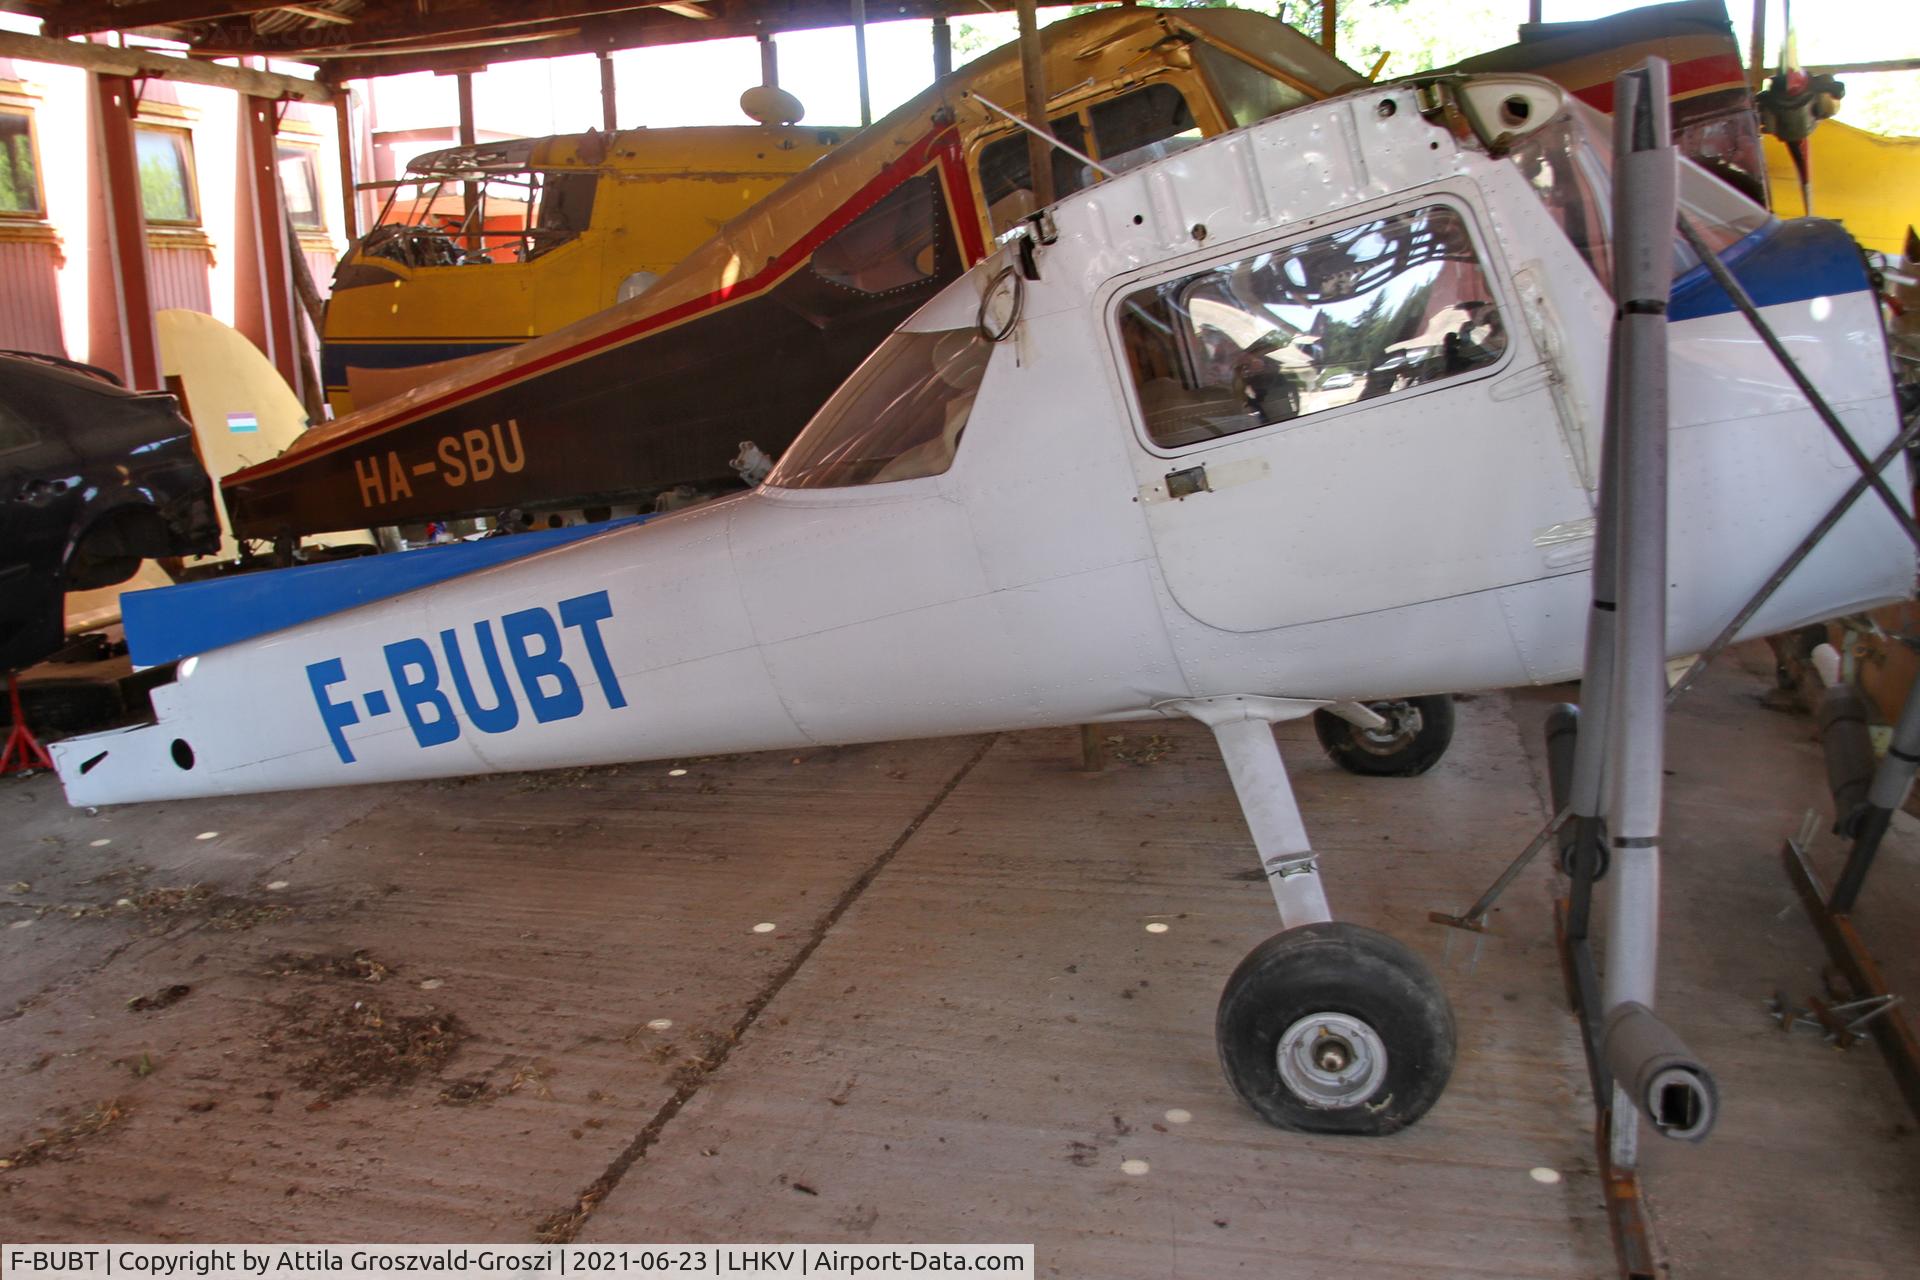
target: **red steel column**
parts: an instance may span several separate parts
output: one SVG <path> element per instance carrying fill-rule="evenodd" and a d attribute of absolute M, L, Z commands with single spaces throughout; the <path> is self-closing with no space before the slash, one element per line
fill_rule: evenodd
<path fill-rule="evenodd" d="M 136 100 L 132 82 L 124 76 L 94 75 L 101 161 L 108 221 L 109 268 L 113 273 L 113 293 L 118 309 L 119 331 L 128 385 L 145 390 L 163 390 L 147 269 L 146 234 L 133 125 Z"/>
<path fill-rule="evenodd" d="M 279 105 L 273 100 L 249 95 L 243 99 L 247 145 L 246 161 L 251 182 L 252 205 L 263 315 L 266 321 L 267 354 L 296 396 L 302 392 L 294 321 L 286 223 L 279 192 L 276 149 Z"/>

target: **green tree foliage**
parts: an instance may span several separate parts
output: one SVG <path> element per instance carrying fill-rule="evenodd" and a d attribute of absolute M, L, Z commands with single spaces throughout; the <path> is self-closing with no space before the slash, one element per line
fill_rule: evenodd
<path fill-rule="evenodd" d="M 20 122 L 18 130 L 8 128 L 0 132 L 0 212 L 29 213 L 38 211 L 37 183 L 31 140 L 23 117 L 0 118 L 8 123 L 16 119 Z"/>

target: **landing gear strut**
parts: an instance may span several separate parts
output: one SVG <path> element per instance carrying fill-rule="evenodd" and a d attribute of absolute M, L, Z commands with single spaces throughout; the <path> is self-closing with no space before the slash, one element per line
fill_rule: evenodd
<path fill-rule="evenodd" d="M 1375 930 L 1332 920 L 1314 856 L 1272 730 L 1273 722 L 1309 714 L 1316 704 L 1252 697 L 1191 700 L 1169 708 L 1203 721 L 1215 735 L 1278 908 L 1283 929 L 1253 950 L 1229 978 L 1217 1010 L 1216 1037 L 1223 1068 L 1234 1091 L 1268 1123 L 1297 1131 L 1371 1136 L 1390 1134 L 1416 1121 L 1437 1101 L 1451 1073 L 1455 1050 L 1454 1022 L 1446 997 L 1426 965 L 1403 945 Z"/>

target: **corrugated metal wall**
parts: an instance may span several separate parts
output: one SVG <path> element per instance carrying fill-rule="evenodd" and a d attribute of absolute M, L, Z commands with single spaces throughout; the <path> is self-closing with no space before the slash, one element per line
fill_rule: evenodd
<path fill-rule="evenodd" d="M 189 309 L 211 314 L 213 309 L 210 288 L 211 251 L 203 248 L 150 247 L 147 252 L 149 287 L 153 307 L 156 311 L 169 308 Z"/>
<path fill-rule="evenodd" d="M 302 244 L 302 250 L 317 290 L 322 297 L 330 296 L 332 278 L 336 263 L 335 254 L 330 250 L 317 250 Z"/>
<path fill-rule="evenodd" d="M 63 356 L 67 356 L 61 328 L 56 278 L 60 256 L 58 245 L 50 241 L 8 241 L 0 242 L 0 347 Z"/>

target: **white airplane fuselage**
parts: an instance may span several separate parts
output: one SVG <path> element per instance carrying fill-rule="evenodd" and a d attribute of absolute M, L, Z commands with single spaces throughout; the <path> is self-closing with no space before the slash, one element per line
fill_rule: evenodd
<path fill-rule="evenodd" d="M 1057 205 L 1011 336 L 994 345 L 951 465 L 937 475 L 827 489 L 772 486 L 198 653 L 153 694 L 157 724 L 56 743 L 55 759 L 72 804 L 87 805 L 1155 717 L 1191 699 L 1255 695 L 1310 704 L 1563 681 L 1581 670 L 1611 298 L 1520 168 L 1421 116 L 1413 89 L 1388 85 L 1289 113 L 1105 181 Z M 1172 447 L 1151 439 L 1119 326 L 1121 301 L 1155 284 L 1405 213 L 1439 208 L 1466 230 L 1505 330 L 1500 355 L 1459 375 Z M 1705 646 L 1855 478 L 1847 459 L 1737 312 L 1710 299 L 1671 315 L 1670 652 Z M 1753 289 L 1765 315 L 1870 455 L 1898 430 L 1877 305 L 1865 282 L 1838 268 Z M 1869 497 L 1859 502 L 1746 629 L 1761 635 L 1909 594 L 1914 556 L 1893 519 Z M 953 285 L 906 326 L 928 333 L 974 327 L 988 283 L 1016 258 L 1012 246 Z M 1577 110 L 1543 82 L 1504 79 L 1495 90 L 1529 94 L 1545 116 Z M 1198 468 L 1206 487 L 1174 498 L 1167 477 Z M 1817 233 L 1774 222 L 1749 245 L 1757 263 L 1769 236 Z"/>

